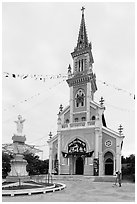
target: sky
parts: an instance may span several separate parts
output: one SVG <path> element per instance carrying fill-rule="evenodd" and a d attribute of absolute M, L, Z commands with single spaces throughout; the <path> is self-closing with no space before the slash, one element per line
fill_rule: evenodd
<path fill-rule="evenodd" d="M 107 126 L 116 132 L 121 123 L 123 127 L 124 141 L 123 146 L 122 155 L 127 156 L 135 152 L 135 102 L 134 98 L 135 90 L 135 24 L 135 19 L 134 3 L 127 2 L 123 3 L 118 2 L 114 3 L 110 2 L 106 3 L 80 2 L 74 3 L 56 2 L 52 3 L 42 2 L 41 3 L 35 2 L 3 2 L 2 7 L 2 143 L 12 143 L 12 137 L 16 132 L 16 126 L 15 121 L 20 113 L 25 120 L 23 132 L 26 136 L 26 143 L 36 145 L 36 147 L 42 150 L 41 159 L 48 159 L 48 146 L 47 142 L 50 130 L 54 136 L 57 131 L 57 116 L 60 104 L 64 107 L 69 105 L 69 88 L 65 80 L 67 78 L 59 77 L 61 78 L 54 77 L 60 74 L 63 76 L 67 74 L 67 69 L 69 64 L 73 65 L 71 54 L 76 46 L 81 19 L 81 7 L 85 5 L 85 19 L 88 38 L 92 45 L 92 50 L 94 61 L 93 70 L 96 75 L 98 91 L 95 94 L 95 101 L 98 103 L 102 95 L 105 101 L 104 104 L 106 108 L 105 115 Z M 44 80 L 40 80 L 41 75 L 42 79 L 48 75 L 49 77 Z M 7 78 L 5 73 L 9 74 Z M 12 74 L 16 75 L 15 79 Z M 28 76 L 24 79 L 21 77 Z"/>

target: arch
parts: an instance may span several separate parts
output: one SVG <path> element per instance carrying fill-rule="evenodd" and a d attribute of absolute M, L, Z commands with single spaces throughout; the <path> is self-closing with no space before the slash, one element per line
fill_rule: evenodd
<path fill-rule="evenodd" d="M 69 119 L 66 119 L 66 123 L 69 123 Z"/>
<path fill-rule="evenodd" d="M 90 145 L 88 141 L 86 139 L 79 136 L 73 136 L 73 137 L 68 139 L 66 142 L 66 143 L 64 147 L 64 151 L 68 151 L 68 144 L 74 140 L 77 139 L 79 139 L 86 143 L 86 147 L 87 151 L 90 151 Z"/>
<path fill-rule="evenodd" d="M 81 140 L 77 138 L 76 139 L 69 143 L 68 146 L 68 152 L 71 153 L 81 153 L 79 152 L 83 153 L 86 152 L 86 143 Z"/>
<path fill-rule="evenodd" d="M 76 118 L 75 117 L 74 122 L 78 122 L 78 118 Z"/>
<path fill-rule="evenodd" d="M 93 114 L 92 119 L 93 120 L 95 120 L 95 116 Z"/>
<path fill-rule="evenodd" d="M 110 149 L 111 148 L 106 148 L 103 153 L 103 158 L 104 156 L 107 152 L 111 152 L 113 155 L 114 158 L 115 154 L 114 150 Z"/>
<path fill-rule="evenodd" d="M 104 170 L 105 175 L 113 175 L 114 163 L 114 158 L 113 154 L 109 151 L 107 151 L 104 155 L 104 168 L 105 172 Z"/>
<path fill-rule="evenodd" d="M 86 117 L 82 117 L 81 119 L 82 121 L 86 121 Z"/>

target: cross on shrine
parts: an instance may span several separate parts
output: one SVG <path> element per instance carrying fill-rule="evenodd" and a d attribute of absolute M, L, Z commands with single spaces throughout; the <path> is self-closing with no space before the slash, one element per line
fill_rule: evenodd
<path fill-rule="evenodd" d="M 123 128 L 121 124 L 120 123 L 119 129 L 118 127 L 119 132 L 120 136 L 122 134 Z"/>
<path fill-rule="evenodd" d="M 84 14 L 85 7 L 83 7 L 81 8 L 82 14 Z"/>

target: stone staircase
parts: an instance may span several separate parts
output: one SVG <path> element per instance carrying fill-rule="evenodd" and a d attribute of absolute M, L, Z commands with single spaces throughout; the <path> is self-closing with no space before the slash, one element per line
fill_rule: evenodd
<path fill-rule="evenodd" d="M 115 178 L 117 177 L 113 176 L 92 176 L 76 175 L 52 175 L 52 177 L 53 181 L 57 181 L 55 180 L 62 181 L 66 181 L 64 180 L 69 181 L 75 181 L 86 180 L 90 180 L 92 182 L 115 182 Z"/>

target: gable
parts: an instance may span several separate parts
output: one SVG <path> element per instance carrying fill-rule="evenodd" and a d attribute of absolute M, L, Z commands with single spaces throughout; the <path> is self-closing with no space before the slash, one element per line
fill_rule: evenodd
<path fill-rule="evenodd" d="M 103 153 L 107 148 L 108 150 L 108 148 L 114 151 L 115 153 L 116 151 L 116 138 L 115 138 L 110 135 L 103 132 L 102 133 L 102 149 Z"/>

